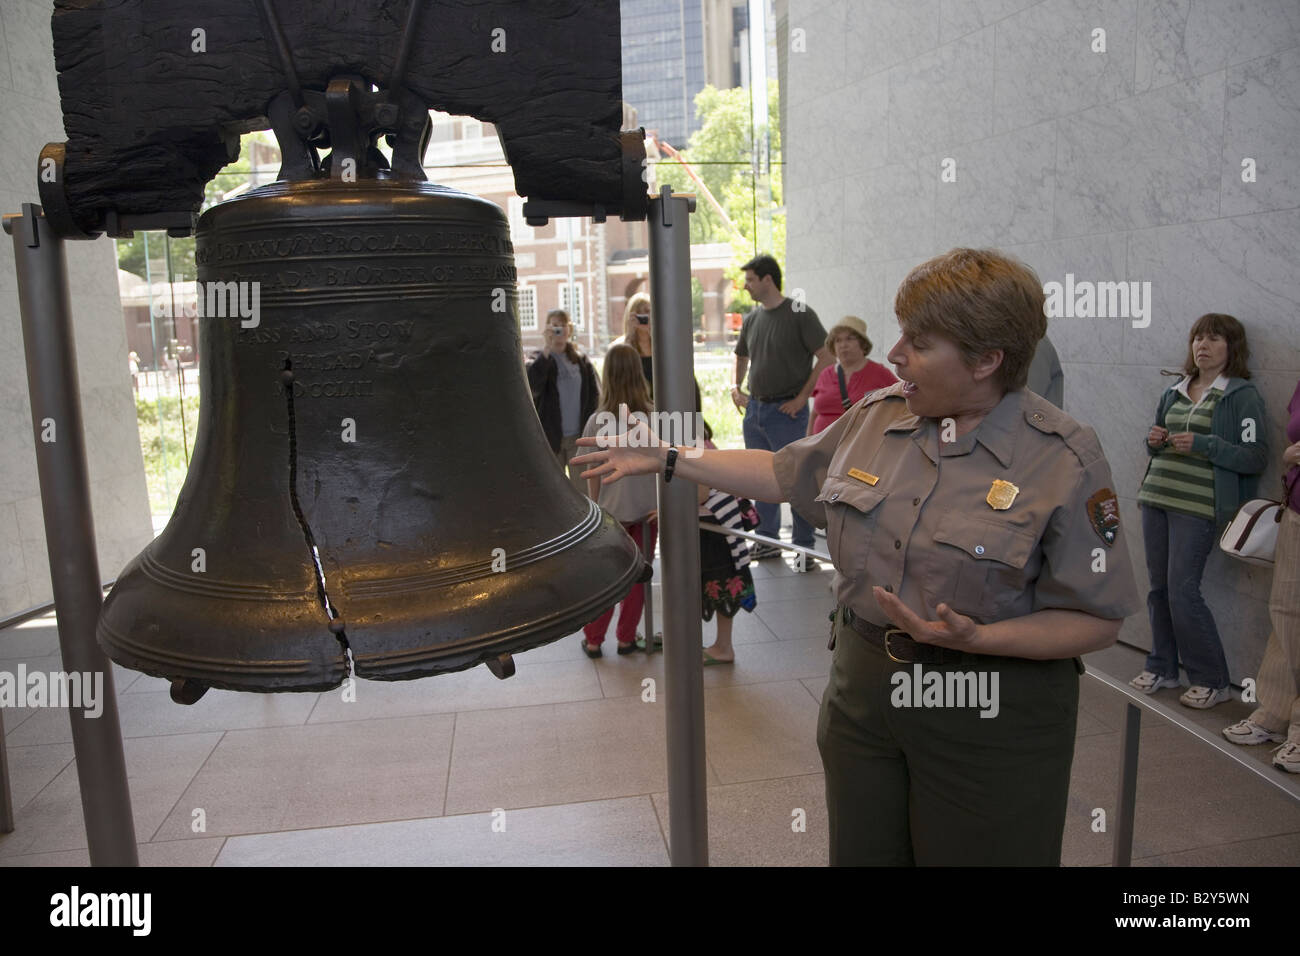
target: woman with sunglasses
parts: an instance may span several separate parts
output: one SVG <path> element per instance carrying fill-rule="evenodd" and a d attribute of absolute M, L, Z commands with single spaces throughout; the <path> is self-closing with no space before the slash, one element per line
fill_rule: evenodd
<path fill-rule="evenodd" d="M 624 316 L 624 335 L 613 344 L 625 344 L 634 347 L 640 356 L 642 368 L 651 397 L 653 399 L 653 371 L 651 319 L 651 297 L 643 292 L 633 295 L 626 306 Z M 698 413 L 702 408 L 698 381 L 695 380 L 695 409 Z M 711 439 L 711 428 L 706 437 Z"/>

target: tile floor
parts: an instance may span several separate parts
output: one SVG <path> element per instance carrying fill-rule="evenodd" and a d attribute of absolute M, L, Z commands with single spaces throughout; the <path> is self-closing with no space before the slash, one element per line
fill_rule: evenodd
<path fill-rule="evenodd" d="M 192 708 L 172 704 L 164 682 L 114 667 L 141 864 L 152 866 L 393 865 L 664 865 L 668 863 L 664 704 L 642 701 L 642 680 L 664 681 L 662 655 L 586 659 L 573 636 L 518 656 L 517 676 L 499 682 L 483 668 L 411 683 L 360 682 L 355 703 L 344 703 L 339 693 L 262 696 L 212 691 Z M 829 572 L 798 575 L 776 560 L 754 567 L 760 605 L 736 624 L 737 663 L 704 670 L 711 863 L 722 865 L 824 865 L 827 861 L 825 805 L 814 727 L 831 657 L 825 649 Z M 1264 770 L 1264 778 L 1161 716 L 1144 710 L 1134 854 L 1135 865 L 1296 865 L 1300 860 L 1300 780 L 1269 767 L 1267 747 L 1241 752 Z M 6 709 L 3 714 L 18 827 L 0 838 L 0 866 L 88 864 L 69 722 L 63 711 Z M 1094 678 L 1084 678 L 1063 860 L 1067 866 L 1105 865 L 1110 861 L 1112 834 L 1093 831 L 1094 809 L 1103 807 L 1113 821 L 1125 695 Z M 0 633 L 0 669 L 57 669 L 59 659 L 53 619 L 47 615 Z M 1160 705 L 1214 733 L 1252 708 L 1235 700 L 1208 713 L 1186 711 L 1170 689 L 1156 696 Z M 1119 646 L 1090 657 L 1089 666 L 1124 680 L 1140 669 L 1141 653 Z M 807 820 L 804 833 L 791 826 L 799 809 Z"/>

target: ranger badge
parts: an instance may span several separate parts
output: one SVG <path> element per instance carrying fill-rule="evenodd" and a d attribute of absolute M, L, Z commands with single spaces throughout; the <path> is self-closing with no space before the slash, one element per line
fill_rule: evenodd
<path fill-rule="evenodd" d="M 994 479 L 985 501 L 995 510 L 1006 510 L 1010 508 L 1019 493 L 1020 489 L 1015 485 L 1001 479 Z"/>

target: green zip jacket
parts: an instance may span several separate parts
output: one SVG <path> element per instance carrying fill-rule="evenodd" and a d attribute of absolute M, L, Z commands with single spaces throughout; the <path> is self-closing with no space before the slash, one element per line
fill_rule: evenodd
<path fill-rule="evenodd" d="M 1212 414 L 1210 435 L 1194 435 L 1193 450 L 1205 456 L 1213 465 L 1216 526 L 1221 529 L 1232 519 L 1241 504 L 1255 497 L 1259 475 L 1267 466 L 1268 456 L 1266 410 L 1262 398 L 1253 384 L 1242 378 L 1229 378 L 1226 390 L 1215 406 Z M 1162 394 L 1154 423 L 1166 429 L 1166 415 L 1177 394 L 1177 382 Z M 1250 421 L 1254 426 L 1254 441 L 1243 442 L 1242 437 L 1248 432 Z M 1143 444 L 1149 456 L 1154 457 L 1160 449 L 1151 447 L 1143 438 Z"/>

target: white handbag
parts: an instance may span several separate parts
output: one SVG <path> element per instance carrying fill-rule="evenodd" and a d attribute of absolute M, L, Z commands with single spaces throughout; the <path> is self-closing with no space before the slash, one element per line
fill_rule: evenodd
<path fill-rule="evenodd" d="M 1243 561 L 1256 565 L 1269 566 L 1273 564 L 1275 547 L 1284 504 L 1266 499 L 1252 499 L 1243 504 L 1221 535 L 1219 546 L 1226 553 Z"/>

